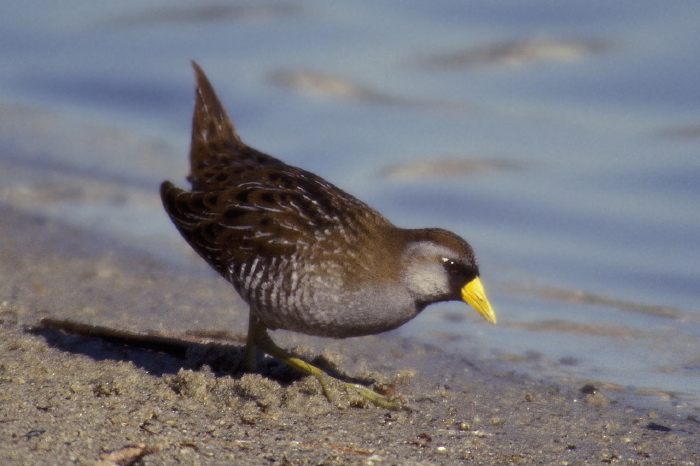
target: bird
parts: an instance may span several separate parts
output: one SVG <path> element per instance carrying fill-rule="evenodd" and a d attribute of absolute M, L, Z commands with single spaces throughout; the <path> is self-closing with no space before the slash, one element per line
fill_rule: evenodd
<path fill-rule="evenodd" d="M 334 338 L 360 337 L 393 330 L 417 316 L 430 304 L 456 300 L 468 303 L 489 323 L 496 324 L 496 316 L 482 285 L 476 254 L 470 244 L 455 233 L 439 228 L 407 229 L 397 227 L 373 208 L 312 172 L 292 166 L 247 145 L 242 141 L 213 87 L 201 67 L 193 61 L 196 85 L 191 137 L 189 191 L 164 180 L 160 192 L 164 209 L 183 238 L 208 264 L 230 283 L 249 307 L 248 335 L 242 364 L 245 371 L 255 371 L 258 349 L 303 372 L 317 377 L 330 400 L 325 372 L 277 346 L 267 331 L 281 329 L 310 335 Z M 395 404 L 369 388 L 355 384 L 345 384 L 359 390 L 361 395 L 378 405 L 393 408 Z"/>

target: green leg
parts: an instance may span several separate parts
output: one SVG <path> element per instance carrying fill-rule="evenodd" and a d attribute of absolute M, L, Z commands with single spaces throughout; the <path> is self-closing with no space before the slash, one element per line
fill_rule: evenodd
<path fill-rule="evenodd" d="M 252 311 L 249 315 L 249 322 L 248 335 L 242 363 L 242 370 L 245 372 L 256 372 L 257 366 L 257 350 L 254 337 L 257 326 L 262 325 L 257 318 L 253 316 Z"/>
<path fill-rule="evenodd" d="M 320 369 L 294 356 L 276 345 L 268 334 L 266 326 L 251 314 L 249 326 L 248 341 L 246 348 L 244 363 L 247 371 L 250 367 L 250 362 L 252 359 L 253 371 L 255 364 L 255 348 L 258 347 L 264 352 L 280 360 L 295 369 L 303 373 L 316 377 L 320 384 L 326 397 L 332 402 L 332 397 L 327 385 L 326 381 L 330 376 Z M 354 390 L 367 400 L 378 406 L 394 410 L 401 409 L 400 405 L 364 386 L 357 384 L 343 382 L 346 389 Z"/>

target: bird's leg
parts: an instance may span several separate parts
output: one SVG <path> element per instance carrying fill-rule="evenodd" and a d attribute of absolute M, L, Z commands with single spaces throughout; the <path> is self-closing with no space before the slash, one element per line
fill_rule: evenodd
<path fill-rule="evenodd" d="M 248 345 L 256 346 L 266 353 L 280 360 L 286 364 L 299 371 L 317 378 L 327 399 L 332 402 L 332 397 L 326 382 L 326 378 L 333 378 L 317 367 L 312 365 L 305 361 L 294 356 L 276 345 L 270 337 L 264 324 L 257 319 L 251 316 L 248 338 L 248 344 L 246 347 L 246 356 L 247 358 Z M 363 397 L 375 405 L 389 409 L 396 410 L 402 408 L 399 404 L 382 395 L 381 395 L 366 387 L 358 384 L 342 382 L 346 389 L 351 389 L 356 391 Z"/>
<path fill-rule="evenodd" d="M 254 352 L 256 346 L 266 353 L 280 360 L 293 368 L 298 370 L 306 374 L 312 375 L 318 379 L 327 398 L 332 402 L 332 398 L 327 386 L 325 378 L 327 375 L 320 369 L 300 359 L 295 357 L 275 344 L 268 334 L 266 326 L 251 314 L 249 326 L 248 341 L 246 348 L 245 361 L 247 364 L 249 357 L 249 347 L 252 346 L 253 358 L 255 357 Z"/>
<path fill-rule="evenodd" d="M 255 372 L 257 368 L 257 350 L 254 337 L 255 329 L 258 325 L 261 325 L 258 319 L 250 311 L 249 316 L 249 325 L 247 339 L 243 360 L 241 366 L 242 371 L 247 372 Z"/>

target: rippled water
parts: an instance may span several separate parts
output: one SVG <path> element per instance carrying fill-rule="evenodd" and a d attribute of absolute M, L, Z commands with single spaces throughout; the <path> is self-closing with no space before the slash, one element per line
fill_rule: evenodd
<path fill-rule="evenodd" d="M 464 2 L 447 6 L 418 2 L 354 2 L 341 5 L 322 2 L 181 2 L 129 1 L 114 3 L 37 1 L 5 8 L 0 23 L 0 202 L 109 234 L 175 263 L 186 261 L 181 240 L 161 210 L 156 188 L 165 177 L 184 185 L 193 85 L 190 58 L 203 65 L 248 144 L 316 172 L 370 203 L 401 226 L 440 226 L 458 231 L 472 243 L 480 256 L 483 279 L 498 314 L 499 326 L 490 327 L 459 303 L 434 306 L 399 331 L 451 350 L 497 360 L 508 367 L 535 375 L 591 380 L 607 387 L 700 404 L 700 100 L 697 21 L 700 10 L 698 2 L 568 2 L 552 8 L 550 2 Z"/>

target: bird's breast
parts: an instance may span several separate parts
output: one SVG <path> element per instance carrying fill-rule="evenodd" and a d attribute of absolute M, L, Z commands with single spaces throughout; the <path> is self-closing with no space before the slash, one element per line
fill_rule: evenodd
<path fill-rule="evenodd" d="M 231 280 L 243 299 L 249 303 L 252 311 L 268 328 L 290 330 L 313 335 L 340 338 L 373 334 L 396 328 L 417 315 L 420 310 L 407 291 L 397 284 L 379 286 L 371 280 L 350 283 L 341 263 L 337 261 L 316 261 L 309 264 L 291 257 L 286 258 L 254 259 L 232 270 Z"/>

